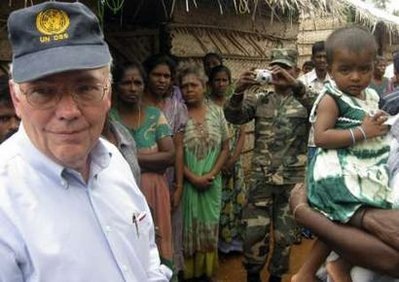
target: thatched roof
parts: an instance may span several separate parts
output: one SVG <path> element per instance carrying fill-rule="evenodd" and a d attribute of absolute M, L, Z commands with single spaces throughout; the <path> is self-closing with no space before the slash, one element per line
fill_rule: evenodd
<path fill-rule="evenodd" d="M 378 22 L 383 22 L 388 30 L 389 33 L 395 33 L 399 34 L 399 17 L 393 15 L 383 10 L 375 8 L 374 6 L 368 3 L 358 0 L 340 0 L 343 1 L 347 7 L 352 8 L 355 12 L 355 22 L 362 23 L 370 27 L 374 30 Z M 392 0 L 397 1 L 399 0 Z"/>
<path fill-rule="evenodd" d="M 192 9 L 203 6 L 212 6 L 218 9 L 221 15 L 222 14 L 233 11 L 237 14 L 252 14 L 254 19 L 258 14 L 262 15 L 262 12 L 266 10 L 271 10 L 273 15 L 279 18 L 281 15 L 296 16 L 302 13 L 317 15 L 315 14 L 340 13 L 342 10 L 343 6 L 341 2 L 333 0 L 179 0 L 176 1 L 172 1 L 171 13 L 173 13 L 175 6 L 183 2 L 185 5 L 185 9 L 188 13 Z M 168 3 L 171 0 L 159 0 L 165 3 L 165 7 L 168 7 Z"/>
<path fill-rule="evenodd" d="M 218 10 L 221 15 L 227 13 L 246 14 L 250 14 L 254 20 L 259 17 L 271 12 L 271 20 L 275 19 L 280 20 L 284 16 L 288 16 L 291 20 L 301 14 L 313 18 L 317 18 L 325 16 L 342 17 L 353 17 L 352 20 L 356 23 L 368 26 L 373 31 L 379 22 L 384 22 L 388 34 L 399 33 L 399 17 L 377 8 L 372 5 L 359 0 L 173 0 L 157 0 L 162 2 L 167 11 L 172 15 L 176 6 L 182 7 L 188 12 L 194 9 L 206 6 L 211 7 Z"/>
<path fill-rule="evenodd" d="M 127 0 L 123 1 L 107 0 L 79 0 L 91 6 L 103 5 L 106 11 L 113 7 L 115 13 L 117 7 L 116 3 L 127 12 L 133 10 L 133 17 L 142 11 L 147 11 L 146 7 L 150 8 L 150 17 L 157 9 L 162 10 L 163 17 L 159 14 L 156 16 L 162 17 L 161 21 L 171 19 L 177 7 L 182 8 L 188 12 L 193 9 L 206 7 L 210 7 L 218 10 L 221 15 L 225 13 L 248 14 L 252 15 L 253 19 L 271 11 L 272 19 L 280 20 L 282 16 L 295 17 L 301 14 L 305 14 L 316 17 L 323 15 L 346 15 L 350 12 L 355 14 L 355 22 L 363 23 L 373 28 L 379 21 L 383 21 L 386 25 L 389 31 L 399 33 L 399 18 L 386 12 L 379 10 L 360 0 L 161 0 L 131 1 Z M 44 2 L 44 0 L 0 0 L 8 3 L 7 9 L 3 9 L 1 18 L 5 19 L 4 14 L 14 9 L 19 8 L 24 5 L 29 5 Z M 132 19 L 132 14 L 127 15 L 122 13 Z M 62 0 L 72 2 L 77 0 Z"/>

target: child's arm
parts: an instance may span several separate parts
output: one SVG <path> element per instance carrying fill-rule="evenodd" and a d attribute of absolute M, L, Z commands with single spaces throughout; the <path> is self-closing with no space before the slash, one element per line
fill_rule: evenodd
<path fill-rule="evenodd" d="M 315 146 L 327 149 L 334 149 L 347 147 L 353 145 L 357 142 L 363 141 L 366 138 L 372 138 L 377 136 L 381 136 L 387 133 L 388 129 L 388 126 L 383 124 L 386 120 L 386 114 L 382 112 L 378 112 L 372 117 L 366 115 L 362 123 L 361 127 L 352 128 L 351 130 L 347 129 L 335 129 L 334 127 L 339 115 L 339 110 L 336 103 L 332 97 L 328 95 L 325 95 L 320 102 L 317 109 L 317 118 L 315 124 L 315 131 L 314 135 L 315 139 Z"/>
<path fill-rule="evenodd" d="M 312 281 L 316 281 L 315 277 L 318 270 L 322 265 L 331 251 L 331 249 L 318 238 L 313 244 L 312 249 L 307 258 L 307 259 L 296 274 L 294 276 L 290 282 Z"/>
<path fill-rule="evenodd" d="M 314 138 L 316 146 L 327 149 L 331 149 L 347 147 L 352 145 L 352 139 L 349 130 L 336 129 L 334 128 L 337 120 L 339 116 L 339 110 L 337 105 L 334 99 L 330 95 L 325 95 L 321 100 L 317 108 L 317 118 L 315 124 Z"/>

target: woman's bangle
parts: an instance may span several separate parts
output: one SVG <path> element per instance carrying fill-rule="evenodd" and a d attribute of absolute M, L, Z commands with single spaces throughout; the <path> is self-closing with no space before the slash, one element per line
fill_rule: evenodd
<path fill-rule="evenodd" d="M 365 214 L 367 210 L 366 208 L 362 207 L 355 213 L 355 215 L 352 220 L 350 224 L 360 229 L 364 228 L 363 227 L 363 221 Z"/>
<path fill-rule="evenodd" d="M 363 136 L 363 140 L 367 140 L 367 136 L 362 126 L 358 126 L 357 128 L 359 129 Z"/>
<path fill-rule="evenodd" d="M 299 209 L 299 208 L 303 207 L 307 207 L 309 205 L 306 203 L 301 203 L 299 204 L 295 207 L 293 211 L 293 216 L 295 220 L 296 218 L 296 214 Z"/>
<path fill-rule="evenodd" d="M 352 145 L 353 145 L 357 142 L 356 141 L 353 130 L 352 128 L 347 129 L 349 130 L 351 137 L 352 141 Z"/>
<path fill-rule="evenodd" d="M 363 224 L 365 215 L 368 210 L 367 208 L 364 208 L 362 214 L 361 213 L 360 224 L 360 228 L 364 229 L 363 228 Z"/>

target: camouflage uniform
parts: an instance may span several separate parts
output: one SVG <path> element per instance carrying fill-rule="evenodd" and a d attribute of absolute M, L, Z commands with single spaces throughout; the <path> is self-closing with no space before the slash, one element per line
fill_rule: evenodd
<path fill-rule="evenodd" d="M 308 118 L 308 112 L 311 106 L 309 97 L 305 94 L 306 90 L 305 86 L 300 83 L 298 88 L 292 90 L 294 95 L 281 96 L 272 91 L 251 95 L 247 92 L 244 100 L 237 95 L 233 96 L 225 107 L 225 116 L 228 121 L 235 124 L 243 124 L 255 118 L 255 140 L 248 197 L 248 203 L 243 212 L 243 220 L 246 225 L 244 248 L 244 264 L 248 273 L 260 272 L 266 262 L 270 247 L 270 236 L 271 224 L 273 224 L 274 236 L 274 251 L 270 263 L 269 270 L 271 274 L 280 277 L 288 271 L 289 254 L 296 232 L 296 224 L 289 210 L 288 202 L 290 191 L 296 183 L 303 182 L 305 173 L 307 145 L 309 127 Z M 284 59 L 289 60 L 296 65 L 296 51 L 292 50 L 278 49 L 271 55 L 276 59 L 271 62 L 285 63 Z"/>

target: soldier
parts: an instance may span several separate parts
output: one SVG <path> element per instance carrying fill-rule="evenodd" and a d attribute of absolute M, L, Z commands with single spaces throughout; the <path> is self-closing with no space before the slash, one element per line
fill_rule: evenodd
<path fill-rule="evenodd" d="M 260 281 L 260 272 L 268 259 L 272 227 L 274 240 L 273 253 L 270 262 L 269 271 L 271 275 L 268 281 L 280 281 L 283 274 L 287 272 L 291 245 L 295 237 L 296 225 L 289 210 L 288 202 L 289 194 L 294 185 L 303 181 L 305 172 L 308 131 L 309 130 L 308 113 L 311 106 L 309 97 L 306 93 L 306 88 L 303 83 L 296 79 L 299 71 L 297 67 L 297 51 L 290 49 L 274 49 L 272 53 L 272 61 L 270 65 L 270 69 L 272 76 L 273 91 L 248 95 L 248 88 L 259 83 L 255 79 L 255 73 L 248 71 L 243 73 L 237 82 L 235 92 L 225 107 L 225 116 L 228 121 L 235 124 L 243 124 L 255 119 L 255 145 L 253 154 L 251 174 L 248 196 L 248 202 L 243 212 L 243 219 L 246 225 L 244 244 L 244 263 L 247 273 L 247 281 Z"/>

